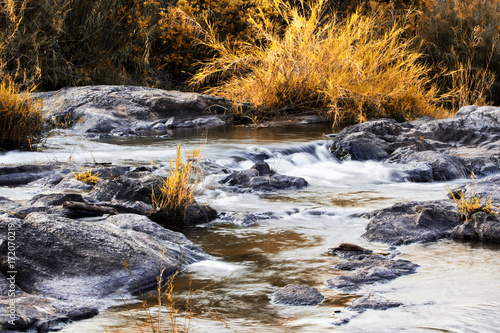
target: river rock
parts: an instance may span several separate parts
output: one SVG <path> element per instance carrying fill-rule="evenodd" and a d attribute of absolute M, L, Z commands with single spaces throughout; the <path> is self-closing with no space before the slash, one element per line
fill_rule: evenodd
<path fill-rule="evenodd" d="M 223 115 L 230 106 L 230 102 L 223 98 L 195 93 L 181 92 L 134 86 L 87 86 L 64 88 L 57 91 L 33 93 L 33 97 L 42 99 L 44 106 L 44 116 L 46 121 L 61 126 L 70 127 L 73 132 L 91 135 L 139 135 L 145 131 L 177 127 L 212 126 L 224 124 Z"/>
<path fill-rule="evenodd" d="M 377 310 L 386 310 L 392 308 L 399 307 L 403 305 L 402 303 L 389 301 L 382 297 L 378 296 L 366 296 L 357 299 L 347 308 L 350 310 L 355 311 L 360 313 L 370 309 Z"/>
<path fill-rule="evenodd" d="M 108 202 L 113 201 L 143 201 L 141 202 L 151 203 L 153 186 L 159 182 L 159 178 L 146 171 L 147 172 L 131 172 L 125 175 L 122 175 L 115 178 L 102 181 L 97 183 L 85 199 L 90 202 L 100 202 L 104 201 Z"/>
<path fill-rule="evenodd" d="M 338 256 L 342 258 L 350 259 L 359 258 L 360 255 L 372 254 L 374 252 L 373 251 L 362 247 L 355 244 L 347 243 L 341 243 L 341 244 L 334 248 L 332 248 L 328 249 L 328 253 Z"/>
<path fill-rule="evenodd" d="M 408 180 L 418 182 L 440 181 L 466 177 L 471 173 L 481 176 L 500 172 L 500 107 L 484 107 L 468 106 L 460 109 L 454 117 L 443 119 L 433 119 L 429 117 L 424 117 L 411 122 L 399 123 L 393 120 L 385 119 L 376 120 L 348 127 L 343 130 L 330 141 L 329 146 L 331 153 L 340 160 L 355 160 L 362 161 L 373 160 L 402 165 Z"/>
<path fill-rule="evenodd" d="M 396 204 L 390 207 L 374 211 L 364 215 L 370 219 L 365 232 L 362 236 L 371 241 L 377 241 L 397 245 L 419 242 L 427 242 L 449 237 L 463 239 L 482 240 L 496 242 L 500 242 L 500 220 L 498 214 L 500 207 L 500 194 L 498 190 L 500 183 L 500 173 L 480 179 L 475 179 L 467 184 L 451 190 L 457 197 L 459 193 L 469 201 L 474 197 L 482 200 L 480 201 L 484 206 L 490 199 L 492 215 L 480 209 L 471 213 L 470 220 L 460 214 L 458 206 L 451 199 L 425 202 L 413 202 Z"/>
<path fill-rule="evenodd" d="M 219 182 L 224 185 L 225 185 L 227 190 L 238 192 L 246 192 L 261 191 L 266 192 L 289 189 L 301 189 L 307 187 L 308 184 L 306 180 L 300 177 L 287 176 L 278 174 L 272 171 L 269 165 L 265 162 L 258 162 L 248 170 L 236 171 Z"/>
<path fill-rule="evenodd" d="M 472 215 L 471 219 L 456 227 L 452 231 L 452 236 L 453 238 L 469 240 L 478 240 L 495 242 L 500 243 L 500 219 L 498 215 L 493 215 L 483 212 L 479 212 Z"/>
<path fill-rule="evenodd" d="M 47 164 L 40 164 L 20 165 L 4 166 L 0 166 L 0 186 L 15 186 L 24 185 L 49 176 L 53 174 L 54 170 L 58 169 L 59 165 L 55 163 L 51 163 Z"/>
<path fill-rule="evenodd" d="M 273 295 L 273 302 L 279 304 L 297 306 L 308 306 L 320 304 L 324 300 L 324 296 L 315 288 L 307 286 L 295 284 L 289 284 L 284 287 Z"/>
<path fill-rule="evenodd" d="M 2 258 L 6 258 L 8 249 L 7 231 L 15 229 L 16 257 L 16 271 L 15 282 L 17 287 L 24 292 L 26 297 L 41 297 L 48 304 L 46 309 L 42 306 L 36 316 L 21 317 L 23 313 L 32 313 L 29 307 L 23 310 L 21 303 L 17 323 L 25 328 L 30 327 L 36 321 L 57 321 L 53 314 L 66 320 L 71 319 L 70 312 L 84 314 L 86 309 L 95 314 L 100 309 L 113 305 L 119 304 L 120 295 L 118 289 L 125 298 L 129 294 L 152 287 L 156 284 L 156 279 L 162 269 L 166 276 L 172 275 L 186 265 L 201 260 L 207 259 L 208 255 L 191 242 L 182 234 L 165 229 L 143 216 L 131 214 L 123 214 L 115 215 L 99 221 L 80 221 L 44 213 L 31 213 L 24 220 L 0 215 L 0 251 Z M 0 267 L 2 272 L 10 271 L 7 260 L 1 260 Z M 4 305 L 6 300 L 2 298 Z"/>
<path fill-rule="evenodd" d="M 370 221 L 366 228 L 366 232 L 361 236 L 371 241 L 383 242 L 396 245 L 407 244 L 417 242 L 425 242 L 432 241 L 451 236 L 452 229 L 464 222 L 461 219 L 456 205 L 450 200 L 440 200 L 438 201 L 399 203 L 387 208 L 374 211 L 365 215 Z"/>
<path fill-rule="evenodd" d="M 399 259 L 392 259 L 383 255 L 366 253 L 366 251 L 357 251 L 337 252 L 334 254 L 348 260 L 333 267 L 336 269 L 346 271 L 354 271 L 349 275 L 340 275 L 326 281 L 325 283 L 329 288 L 338 289 L 344 292 L 350 292 L 359 290 L 366 284 L 385 282 L 392 280 L 404 275 L 414 274 L 419 266 L 407 260 Z"/>

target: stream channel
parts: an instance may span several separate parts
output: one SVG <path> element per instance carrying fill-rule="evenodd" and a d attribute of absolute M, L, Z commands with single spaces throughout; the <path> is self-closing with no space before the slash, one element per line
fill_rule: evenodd
<path fill-rule="evenodd" d="M 466 179 L 449 182 L 415 183 L 404 182 L 404 173 L 395 166 L 373 162 L 339 162 L 330 155 L 323 134 L 331 131 L 321 125 L 270 128 L 223 127 L 206 130 L 175 130 L 167 137 L 144 137 L 92 140 L 65 135 L 48 138 L 44 152 L 12 152 L 0 156 L 0 162 L 5 164 L 50 161 L 111 162 L 116 165 L 150 166 L 152 162 L 165 165 L 175 156 L 178 143 L 185 149 L 202 148 L 204 156 L 231 170 L 247 169 L 263 158 L 277 173 L 305 178 L 310 185 L 304 190 L 288 190 L 271 193 L 227 193 L 218 188 L 218 182 L 225 175 L 208 175 L 201 186 L 204 190 L 196 197 L 199 202 L 207 203 L 220 212 L 261 214 L 261 218 L 249 226 L 221 220 L 184 230 L 187 237 L 213 256 L 213 260 L 199 262 L 188 267 L 191 278 L 184 272 L 176 279 L 174 295 L 179 298 L 191 296 L 194 306 L 190 332 L 201 332 L 500 332 L 500 246 L 496 244 L 447 240 L 396 247 L 401 254 L 396 258 L 409 260 L 420 265 L 416 274 L 404 276 L 385 284 L 366 285 L 361 291 L 350 294 L 328 289 L 323 281 L 345 273 L 332 267 L 343 260 L 327 253 L 328 249 L 345 241 L 383 253 L 394 251 L 385 244 L 369 242 L 360 237 L 368 221 L 360 214 L 399 202 L 446 199 L 447 187 L 466 183 Z M 138 332 L 134 319 L 140 322 L 147 317 L 141 306 L 130 302 L 128 308 L 121 306 L 106 310 L 94 318 L 76 322 L 64 328 L 61 332 Z M 287 306 L 272 303 L 272 294 L 291 282 L 317 288 L 325 297 L 325 302 L 315 306 Z M 402 302 L 403 306 L 382 311 L 370 310 L 360 313 L 350 313 L 344 308 L 362 295 L 376 295 L 395 302 Z M 1 188 L 3 196 L 22 201 L 47 190 L 28 186 L 13 189 Z M 154 308 L 156 292 L 145 293 Z M 217 313 L 230 328 L 226 328 L 212 313 Z M 342 318 L 350 319 L 346 324 L 336 325 Z M 178 324 L 183 323 L 182 314 Z"/>

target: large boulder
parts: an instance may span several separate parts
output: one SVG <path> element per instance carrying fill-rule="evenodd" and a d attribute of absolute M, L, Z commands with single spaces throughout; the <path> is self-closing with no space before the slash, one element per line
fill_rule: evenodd
<path fill-rule="evenodd" d="M 451 230 L 463 222 L 455 204 L 450 200 L 440 200 L 442 201 L 399 203 L 390 207 L 374 211 L 365 215 L 371 219 L 366 228 L 366 232 L 362 236 L 371 241 L 383 242 L 398 245 L 411 243 L 432 241 L 451 236 Z"/>
<path fill-rule="evenodd" d="M 498 190 L 500 183 L 500 173 L 480 179 L 476 179 L 465 185 L 450 190 L 449 199 L 435 201 L 399 203 L 387 208 L 376 210 L 364 215 L 371 220 L 366 227 L 366 231 L 362 236 L 371 241 L 377 241 L 397 245 L 418 242 L 427 242 L 449 237 L 461 239 L 467 239 L 500 242 L 500 219 L 498 214 L 500 205 L 500 194 Z M 466 213 L 461 213 L 457 204 L 452 199 L 452 195 L 459 203 L 462 199 L 470 203 L 477 199 L 480 205 Z"/>
<path fill-rule="evenodd" d="M 161 130 L 173 127 L 221 125 L 225 123 L 216 114 L 222 115 L 230 105 L 228 101 L 220 97 L 176 91 L 168 91 L 152 88 L 133 86 L 88 86 L 65 88 L 57 91 L 34 93 L 33 96 L 39 98 L 44 102 L 45 116 L 47 122 L 70 127 L 74 132 L 95 135 L 109 134 L 116 135 L 137 135 L 149 130 Z"/>
<path fill-rule="evenodd" d="M 360 161 L 373 160 L 402 165 L 407 174 L 407 180 L 418 182 L 440 181 L 458 178 L 467 176 L 471 173 L 481 176 L 500 172 L 500 107 L 482 107 L 468 106 L 460 109 L 454 117 L 436 120 L 429 117 L 424 117 L 411 122 L 399 123 L 393 120 L 385 119 L 376 120 L 346 128 L 334 137 L 329 144 L 331 153 L 340 160 L 356 160 Z"/>
<path fill-rule="evenodd" d="M 50 311 L 33 316 L 29 307 L 18 312 L 16 325 L 28 328 L 34 324 L 34 317 L 42 321 L 53 321 L 59 318 L 68 318 L 68 313 L 85 309 L 95 313 L 100 309 L 116 304 L 119 299 L 128 295 L 154 286 L 160 273 L 169 276 L 182 269 L 185 265 L 208 258 L 207 254 L 191 242 L 182 234 L 165 229 L 143 216 L 131 214 L 122 214 L 111 216 L 103 220 L 91 221 L 79 221 L 44 213 L 31 213 L 24 220 L 0 215 L 0 270 L 4 272 L 13 271 L 8 259 L 9 243 L 15 242 L 15 286 L 23 292 L 23 297 L 43 297 Z M 22 317 L 22 313 L 28 313 L 27 317 Z M 10 241 L 7 235 L 14 236 Z"/>

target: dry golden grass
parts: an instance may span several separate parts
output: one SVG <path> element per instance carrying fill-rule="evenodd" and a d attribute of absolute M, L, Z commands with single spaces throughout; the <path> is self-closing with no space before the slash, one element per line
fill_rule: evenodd
<path fill-rule="evenodd" d="M 368 17 L 357 12 L 350 15 L 344 20 L 324 13 L 326 0 L 314 1 L 306 13 L 280 0 L 275 0 L 275 8 L 286 23 L 283 28 L 268 18 L 262 9 L 259 17 L 250 21 L 259 32 L 259 42 L 253 43 L 229 44 L 219 40 L 214 29 L 210 29 L 205 44 L 217 52 L 218 56 L 203 65 L 194 77 L 191 84 L 201 86 L 218 78 L 220 85 L 207 89 L 208 93 L 220 95 L 239 102 L 250 103 L 256 107 L 254 116 L 265 117 L 313 109 L 331 118 L 334 124 L 360 122 L 379 117 L 390 117 L 400 120 L 409 120 L 425 115 L 441 117 L 448 115 L 438 104 L 447 96 L 440 95 L 430 76 L 430 68 L 421 63 L 422 53 L 416 52 L 411 40 L 401 38 L 405 28 L 394 23 L 389 30 L 381 31 L 385 17 L 380 13 Z"/>
<path fill-rule="evenodd" d="M 494 209 L 492 201 L 492 195 L 488 198 L 480 197 L 476 195 L 475 190 L 474 190 L 466 196 L 460 189 L 457 188 L 453 190 L 447 186 L 448 196 L 457 206 L 459 210 L 461 217 L 466 221 L 470 220 L 473 214 L 479 212 L 484 212 L 491 215 L 494 214 L 498 214 L 498 212 Z M 471 177 L 472 181 L 474 181 L 476 176 L 472 172 Z"/>
<path fill-rule="evenodd" d="M 0 82 L 0 150 L 23 149 L 30 148 L 41 139 L 43 127 L 43 123 L 41 107 L 41 102 L 31 98 L 30 91 L 22 92 L 8 79 Z"/>
<path fill-rule="evenodd" d="M 184 213 L 186 208 L 194 202 L 194 198 L 196 183 L 192 178 L 196 176 L 198 160 L 201 154 L 198 148 L 188 153 L 185 162 L 182 157 L 181 144 L 177 148 L 177 154 L 176 158 L 170 161 L 170 167 L 169 176 L 162 181 L 157 187 L 152 189 L 152 201 L 154 210 L 161 210 Z"/>
<path fill-rule="evenodd" d="M 189 289 L 185 297 L 177 297 L 174 295 L 175 289 L 175 281 L 179 276 L 179 270 L 169 276 L 166 275 L 164 266 L 167 260 L 165 250 L 162 251 L 157 280 L 155 293 L 156 299 L 156 303 L 153 307 L 148 301 L 140 288 L 138 286 L 138 292 L 142 300 L 139 306 L 140 315 L 138 311 L 127 304 L 126 300 L 122 297 L 125 306 L 135 326 L 130 328 L 132 331 L 158 333 L 164 332 L 177 333 L 182 332 L 186 333 L 191 331 L 191 323 L 194 316 L 195 305 L 193 301 L 193 295 L 199 292 L 221 283 L 228 278 L 213 282 L 198 289 L 192 288 L 192 275 L 186 270 L 188 280 Z M 213 318 L 223 324 L 225 328 L 230 329 L 228 323 L 217 314 L 203 307 L 202 312 L 208 314 Z M 128 264 L 124 257 L 123 262 L 124 266 L 131 276 L 133 280 L 137 281 Z M 108 333 L 108 328 L 104 330 Z"/>
<path fill-rule="evenodd" d="M 84 171 L 84 170 L 83 166 L 81 172 L 76 172 L 76 173 L 72 171 L 74 178 L 87 184 L 94 185 L 100 181 L 103 179 L 99 177 L 101 173 L 92 173 L 92 169 L 87 170 L 89 171 Z"/>

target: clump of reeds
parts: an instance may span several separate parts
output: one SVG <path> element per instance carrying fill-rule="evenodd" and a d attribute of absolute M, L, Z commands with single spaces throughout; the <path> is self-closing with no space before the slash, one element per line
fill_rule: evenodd
<path fill-rule="evenodd" d="M 281 25 L 270 19 L 263 10 L 259 10 L 259 17 L 250 21 L 259 33 L 258 43 L 229 44 L 219 40 L 214 29 L 209 29 L 204 43 L 218 54 L 213 60 L 206 62 L 192 80 L 192 85 L 201 85 L 219 79 L 219 85 L 209 88 L 207 92 L 223 96 L 239 102 L 248 102 L 256 107 L 254 116 L 264 117 L 287 114 L 313 109 L 330 117 L 335 124 L 358 122 L 380 117 L 390 117 L 400 120 L 409 120 L 425 115 L 440 117 L 446 114 L 439 106 L 442 97 L 438 93 L 438 88 L 431 83 L 430 68 L 420 62 L 422 54 L 416 51 L 411 39 L 402 39 L 404 28 L 395 23 L 387 30 L 380 30 L 386 17 L 381 13 L 369 16 L 356 12 L 343 19 L 324 13 L 326 0 L 314 1 L 305 12 L 280 0 L 275 0 L 275 7 L 285 24 Z"/>
<path fill-rule="evenodd" d="M 176 158 L 170 161 L 170 168 L 168 177 L 164 178 L 157 184 L 152 187 L 152 203 L 155 215 L 164 215 L 164 219 L 173 220 L 169 223 L 183 225 L 183 221 L 187 208 L 195 202 L 195 196 L 197 167 L 201 153 L 198 149 L 188 152 L 186 160 L 183 160 L 181 149 L 181 144 L 177 148 L 177 154 Z"/>
<path fill-rule="evenodd" d="M 139 285 L 137 291 L 142 299 L 140 308 L 145 315 L 140 317 L 127 303 L 123 297 L 122 299 L 135 325 L 132 329 L 136 329 L 139 332 L 149 332 L 153 333 L 168 332 L 176 333 L 181 332 L 191 332 L 191 323 L 194 316 L 193 311 L 196 307 L 193 302 L 193 295 L 197 293 L 220 283 L 226 279 L 208 284 L 198 289 L 192 289 L 192 276 L 186 269 L 189 287 L 186 297 L 175 297 L 174 292 L 176 286 L 175 282 L 180 273 L 178 270 L 169 276 L 164 268 L 167 261 L 166 252 L 164 248 L 161 254 L 161 258 L 155 291 L 156 301 L 156 305 L 152 306 L 143 293 Z M 217 314 L 207 309 L 203 308 L 203 312 L 210 314 L 215 319 L 223 324 L 226 328 L 230 328 L 228 324 Z M 135 283 L 137 280 L 124 257 L 123 262 L 124 267 L 128 271 Z"/>
<path fill-rule="evenodd" d="M 11 80 L 7 79 L 0 82 L 0 150 L 23 149 L 31 149 L 33 144 L 38 143 L 42 136 L 43 124 L 41 102 L 32 98 L 30 94 L 31 91 L 22 92 L 15 86 Z"/>
<path fill-rule="evenodd" d="M 457 206 L 460 214 L 462 218 L 466 221 L 470 220 L 473 214 L 480 212 L 484 212 L 490 215 L 497 214 L 499 213 L 494 209 L 493 204 L 492 195 L 488 198 L 478 196 L 475 190 L 473 190 L 467 195 L 459 188 L 452 189 L 448 187 L 448 196 Z M 470 175 L 473 182 L 474 182 L 475 178 L 474 172 Z"/>

